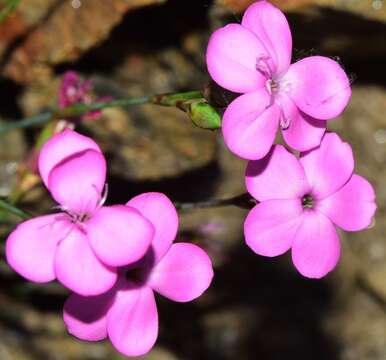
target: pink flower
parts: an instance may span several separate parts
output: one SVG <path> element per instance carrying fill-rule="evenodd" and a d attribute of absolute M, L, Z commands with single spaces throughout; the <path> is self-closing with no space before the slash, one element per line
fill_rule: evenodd
<path fill-rule="evenodd" d="M 60 86 L 59 91 L 59 96 L 58 103 L 60 108 L 64 108 L 78 103 L 90 104 L 93 100 L 91 95 L 92 89 L 92 84 L 90 80 L 82 80 L 80 76 L 77 72 L 73 71 L 67 71 L 63 76 Z M 82 117 L 87 120 L 93 120 L 99 118 L 101 114 L 101 110 L 97 110 L 89 112 Z M 111 99 L 111 97 L 102 97 L 104 98 L 97 99 L 96 102 L 106 101 Z M 74 119 L 77 120 L 82 120 L 80 119 Z"/>
<path fill-rule="evenodd" d="M 222 129 L 225 142 L 231 151 L 242 158 L 253 160 L 261 159 L 268 153 L 274 141 L 278 126 L 281 126 L 284 139 L 293 148 L 300 151 L 305 151 L 318 146 L 325 131 L 325 120 L 331 119 L 339 115 L 348 103 L 351 93 L 349 79 L 338 63 L 326 57 L 316 56 L 307 57 L 291 65 L 292 37 L 287 20 L 281 11 L 266 1 L 258 1 L 247 9 L 240 24 L 230 24 L 214 32 L 209 41 L 207 52 L 207 64 L 210 75 L 219 85 L 231 91 L 244 94 L 234 100 L 225 111 L 223 118 Z"/>
<path fill-rule="evenodd" d="M 347 231 L 358 231 L 369 226 L 376 208 L 374 191 L 371 185 L 363 178 L 353 173 L 354 165 L 352 150 L 350 146 L 333 133 L 328 133 L 323 137 L 320 147 L 301 154 L 299 160 L 282 146 L 276 145 L 264 159 L 249 162 L 246 172 L 246 185 L 249 193 L 260 202 L 249 213 L 245 222 L 244 231 L 247 244 L 257 254 L 270 257 L 281 255 L 292 247 L 292 259 L 295 266 L 302 275 L 311 278 L 322 278 L 336 266 L 340 255 L 340 243 L 335 225 Z"/>
<path fill-rule="evenodd" d="M 108 337 L 116 349 L 127 356 L 137 356 L 147 353 L 153 346 L 158 335 L 158 315 L 154 295 L 154 291 L 174 301 L 185 302 L 190 301 L 200 296 L 210 285 L 213 275 L 212 264 L 207 254 L 197 246 L 187 243 L 180 243 L 172 244 L 177 232 L 178 224 L 178 218 L 174 206 L 166 196 L 160 193 L 145 193 L 134 198 L 128 202 L 129 206 L 137 209 L 154 225 L 155 233 L 151 248 L 145 257 L 135 265 L 121 268 L 119 278 L 114 288 L 106 294 L 94 297 L 84 297 L 74 294 L 69 297 L 64 306 L 64 320 L 70 333 L 82 340 L 97 341 Z"/>
<path fill-rule="evenodd" d="M 153 225 L 132 206 L 102 206 L 105 199 L 103 193 L 106 175 L 106 163 L 99 147 L 94 141 L 71 130 L 66 130 L 51 138 L 42 148 L 39 159 L 39 170 L 43 181 L 63 212 L 34 218 L 21 223 L 9 236 L 6 242 L 6 255 L 9 265 L 22 276 L 32 281 L 40 283 L 52 281 L 56 278 L 65 286 L 81 295 L 98 295 L 112 288 L 117 280 L 117 267 L 132 263 L 140 259 L 147 251 L 154 235 Z"/>

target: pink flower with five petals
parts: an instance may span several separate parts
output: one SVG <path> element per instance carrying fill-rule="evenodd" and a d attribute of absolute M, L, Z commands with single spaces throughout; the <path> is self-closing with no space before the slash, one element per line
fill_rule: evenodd
<path fill-rule="evenodd" d="M 265 0 L 252 4 L 246 11 L 240 24 L 230 24 L 214 32 L 209 41 L 206 58 L 208 70 L 214 81 L 224 88 L 234 92 L 243 94 L 235 99 L 227 108 L 223 117 L 222 129 L 225 143 L 232 152 L 245 159 L 254 160 L 263 158 L 269 151 L 274 141 L 278 127 L 281 126 L 284 139 L 293 148 L 299 151 L 305 151 L 318 146 L 325 131 L 326 121 L 336 117 L 345 109 L 351 95 L 350 81 L 338 63 L 326 57 L 318 56 L 307 57 L 291 65 L 292 38 L 288 23 L 283 13 Z"/>
<path fill-rule="evenodd" d="M 107 293 L 96 297 L 84 297 L 74 294 L 69 297 L 64 306 L 64 320 L 70 333 L 83 340 L 98 341 L 108 337 L 118 351 L 128 356 L 138 356 L 146 353 L 153 347 L 158 335 L 158 315 L 154 295 L 154 291 L 172 300 L 179 302 L 187 302 L 199 297 L 210 285 L 213 275 L 212 265 L 208 256 L 202 249 L 195 245 L 187 243 L 178 243 L 172 244 L 176 236 L 178 225 L 178 217 L 174 206 L 166 196 L 160 193 L 145 193 L 130 200 L 127 205 L 136 209 L 152 223 L 155 229 L 155 234 L 151 247 L 145 257 L 134 265 L 120 269 L 120 275 L 114 288 Z"/>
<path fill-rule="evenodd" d="M 39 158 L 39 170 L 43 181 L 53 197 L 60 205 L 61 213 L 37 217 L 21 223 L 8 237 L 6 243 L 6 257 L 10 266 L 22 276 L 34 282 L 43 283 L 57 279 L 64 285 L 73 291 L 86 296 L 104 293 L 113 287 L 117 278 L 117 268 L 137 261 L 147 252 L 154 235 L 154 226 L 132 206 L 102 206 L 105 199 L 103 193 L 106 175 L 106 163 L 99 147 L 94 141 L 71 130 L 67 130 L 51 138 L 42 148 Z"/>
<path fill-rule="evenodd" d="M 302 275 L 311 278 L 322 278 L 335 267 L 340 257 L 340 242 L 335 225 L 347 231 L 358 231 L 369 226 L 376 209 L 374 190 L 370 183 L 360 176 L 353 173 L 354 165 L 352 150 L 350 146 L 333 133 L 328 133 L 323 137 L 320 147 L 301 154 L 299 160 L 281 145 L 275 145 L 267 156 L 263 159 L 249 162 L 246 171 L 246 185 L 249 193 L 260 202 L 249 212 L 244 225 L 244 233 L 247 244 L 257 254 L 270 257 L 281 255 L 292 248 L 292 259 L 295 266 Z"/>

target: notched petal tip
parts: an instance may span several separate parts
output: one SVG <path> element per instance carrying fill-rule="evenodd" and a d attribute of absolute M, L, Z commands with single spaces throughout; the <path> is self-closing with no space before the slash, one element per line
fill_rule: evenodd
<path fill-rule="evenodd" d="M 94 150 L 101 153 L 99 146 L 90 138 L 69 129 L 67 129 L 62 132 L 51 137 L 43 146 L 40 152 L 38 162 L 39 171 L 45 185 L 48 186 L 48 178 L 51 171 L 58 163 L 75 154 L 87 150 Z"/>
<path fill-rule="evenodd" d="M 229 24 L 224 27 L 217 30 L 210 37 L 206 54 L 206 59 L 208 71 L 213 80 L 219 85 L 228 90 L 239 93 L 245 93 L 253 91 L 263 86 L 266 80 L 264 76 L 256 70 L 257 59 L 259 55 L 267 55 L 266 49 L 255 35 L 249 30 L 238 24 Z"/>
<path fill-rule="evenodd" d="M 299 108 L 305 113 L 317 119 L 326 120 L 332 119 L 340 115 L 347 105 L 351 96 L 351 87 L 349 78 L 341 66 L 335 61 L 329 58 L 320 56 L 311 56 L 303 59 L 291 65 L 283 80 L 291 85 L 290 96 Z"/>
<path fill-rule="evenodd" d="M 179 223 L 178 215 L 174 205 L 171 201 L 165 194 L 154 192 L 150 192 L 148 193 L 144 193 L 134 197 L 127 204 L 127 205 L 136 209 L 153 224 L 155 231 L 154 237 L 151 244 L 155 257 L 154 261 L 157 263 L 169 249 L 176 237 Z"/>
<path fill-rule="evenodd" d="M 58 219 L 59 214 L 53 214 L 34 218 L 26 221 L 18 225 L 16 229 L 11 232 L 6 241 L 6 256 L 8 264 L 18 273 L 22 276 L 31 281 L 39 283 L 43 283 L 51 281 L 56 278 L 54 270 L 54 259 L 58 243 L 71 229 L 71 224 L 65 221 Z"/>
<path fill-rule="evenodd" d="M 175 243 L 167 253 L 153 270 L 148 281 L 149 286 L 162 295 L 174 301 L 183 302 L 187 302 L 193 300 L 202 295 L 209 286 L 214 275 L 211 260 L 204 250 L 195 245 L 187 243 Z"/>

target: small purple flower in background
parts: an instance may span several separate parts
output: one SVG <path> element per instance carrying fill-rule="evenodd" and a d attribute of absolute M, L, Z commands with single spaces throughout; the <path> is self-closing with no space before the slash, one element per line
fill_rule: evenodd
<path fill-rule="evenodd" d="M 347 231 L 358 231 L 369 226 L 376 209 L 374 189 L 365 179 L 353 173 L 354 165 L 352 150 L 350 146 L 333 133 L 328 133 L 323 137 L 320 147 L 301 154 L 299 160 L 281 145 L 275 145 L 264 159 L 249 162 L 246 172 L 246 185 L 249 193 L 260 202 L 251 210 L 246 219 L 244 229 L 246 242 L 256 254 L 271 257 L 280 255 L 292 248 L 292 259 L 295 266 L 302 275 L 312 278 L 322 278 L 335 267 L 340 257 L 340 242 L 335 225 Z"/>
<path fill-rule="evenodd" d="M 80 75 L 74 71 L 67 71 L 63 76 L 59 89 L 58 104 L 60 108 L 63 108 L 79 103 L 89 104 L 93 102 L 93 99 L 91 95 L 92 89 L 92 82 L 89 80 L 82 80 Z M 88 113 L 83 116 L 82 119 L 89 120 L 95 120 L 101 116 L 101 110 L 96 110 Z M 96 102 L 108 101 L 112 97 L 104 97 L 96 100 Z"/>
<path fill-rule="evenodd" d="M 132 199 L 127 205 L 136 209 L 154 225 L 155 233 L 151 247 L 143 259 L 134 265 L 121 268 L 118 280 L 114 288 L 106 294 L 94 297 L 84 297 L 74 294 L 69 297 L 64 306 L 64 320 L 70 333 L 83 340 L 98 341 L 108 337 L 116 349 L 127 356 L 137 356 L 142 355 L 150 351 L 158 336 L 158 315 L 153 290 L 174 301 L 183 302 L 190 301 L 200 296 L 210 285 L 213 275 L 212 265 L 208 256 L 202 249 L 195 245 L 187 243 L 178 243 L 172 244 L 176 236 L 178 225 L 178 217 L 174 206 L 166 196 L 160 193 L 145 193 Z"/>
<path fill-rule="evenodd" d="M 42 180 L 63 212 L 34 218 L 21 223 L 9 236 L 6 242 L 6 255 L 9 265 L 22 276 L 34 282 L 49 282 L 56 278 L 64 285 L 75 292 L 84 295 L 98 295 L 112 288 L 117 280 L 117 268 L 137 261 L 147 252 L 154 235 L 153 225 L 137 210 L 129 206 L 103 206 L 105 199 L 106 162 L 97 144 L 89 138 L 68 129 L 52 138 L 42 147 L 39 158 L 39 169 Z"/>
<path fill-rule="evenodd" d="M 292 37 L 287 20 L 281 11 L 266 1 L 258 1 L 247 9 L 240 24 L 230 24 L 214 32 L 209 41 L 206 58 L 209 72 L 214 81 L 224 88 L 234 92 L 243 94 L 234 100 L 228 107 L 223 116 L 222 129 L 225 142 L 232 152 L 245 159 L 256 160 L 265 156 L 269 151 L 274 141 L 277 130 L 280 123 L 284 139 L 291 147 L 299 151 L 305 151 L 318 146 L 325 131 L 326 120 L 337 117 L 345 108 L 351 95 L 349 79 L 338 63 L 326 57 L 316 56 L 307 57 L 291 65 Z"/>

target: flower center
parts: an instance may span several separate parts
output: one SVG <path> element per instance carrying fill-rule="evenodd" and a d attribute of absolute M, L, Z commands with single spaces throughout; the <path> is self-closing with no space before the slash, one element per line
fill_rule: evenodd
<path fill-rule="evenodd" d="M 280 89 L 279 82 L 272 79 L 268 79 L 266 82 L 266 87 L 268 91 L 272 96 L 276 95 L 279 91 Z"/>
<path fill-rule="evenodd" d="M 260 72 L 261 74 L 270 79 L 272 79 L 273 75 L 273 73 L 270 64 L 269 65 L 270 56 L 268 55 L 263 54 L 263 55 L 258 56 L 256 64 L 256 70 Z"/>
<path fill-rule="evenodd" d="M 75 224 L 82 224 L 91 218 L 95 212 L 97 212 L 104 204 L 107 198 L 108 190 L 108 184 L 105 184 L 104 189 L 102 193 L 101 194 L 95 186 L 95 191 L 97 191 L 99 199 L 98 200 L 96 204 L 94 209 L 91 211 L 83 211 L 77 212 L 70 209 L 67 206 L 61 205 L 54 207 L 55 208 L 60 210 L 64 212 L 69 217 L 71 222 Z M 89 206 L 85 206 L 86 209 Z"/>
<path fill-rule="evenodd" d="M 280 109 L 280 125 L 283 130 L 288 129 L 291 123 L 291 119 L 288 115 L 288 108 L 286 113 L 285 109 L 282 103 L 283 97 L 289 95 L 291 91 L 291 84 L 285 81 L 281 78 L 275 77 L 271 67 L 272 63 L 270 63 L 271 58 L 267 55 L 263 54 L 257 58 L 256 66 L 256 70 L 260 72 L 264 76 L 267 78 L 265 85 L 267 90 L 270 95 L 270 100 L 267 108 L 271 107 L 275 102 Z"/>
<path fill-rule="evenodd" d="M 310 194 L 306 194 L 302 199 L 302 207 L 305 209 L 309 208 L 309 209 L 313 208 L 314 202 L 313 198 Z"/>
<path fill-rule="evenodd" d="M 139 268 L 134 268 L 126 271 L 125 275 L 126 279 L 136 283 L 142 283 L 147 277 L 147 273 L 144 268 L 138 267 Z"/>

